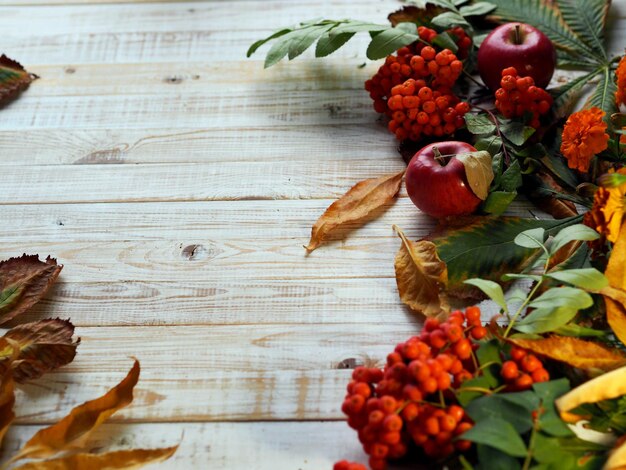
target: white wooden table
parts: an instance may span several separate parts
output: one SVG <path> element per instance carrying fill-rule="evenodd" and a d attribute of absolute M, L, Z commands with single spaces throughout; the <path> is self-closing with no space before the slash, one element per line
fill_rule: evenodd
<path fill-rule="evenodd" d="M 313 60 L 311 55 L 263 71 L 263 54 L 245 59 L 247 46 L 280 26 L 315 17 L 353 17 L 380 23 L 400 4 L 392 0 L 361 2 L 345 1 L 235 1 L 139 3 L 100 2 L 96 0 L 0 0 L 1 50 L 41 76 L 22 97 L 0 111 L 0 200 L 3 221 L 0 231 L 0 258 L 27 253 L 56 256 L 65 266 L 57 287 L 28 318 L 71 317 L 82 340 L 75 362 L 19 391 L 18 419 L 5 444 L 5 455 L 14 451 L 38 426 L 55 421 L 76 405 L 101 394 L 125 375 L 134 355 L 141 360 L 142 372 L 134 403 L 101 429 L 93 448 L 171 445 L 182 440 L 181 448 L 164 468 L 199 468 L 281 470 L 329 468 L 338 458 L 362 458 L 354 433 L 343 421 L 339 408 L 350 373 L 345 365 L 380 364 L 393 345 L 418 331 L 421 322 L 398 303 L 392 262 L 398 243 L 390 224 L 399 224 L 410 237 L 421 237 L 434 227 L 432 221 L 418 213 L 404 194 L 382 217 L 305 257 L 302 245 L 307 242 L 312 223 L 332 201 L 359 180 L 403 169 L 394 140 L 377 117 L 362 86 L 377 64 L 363 67 L 365 39 L 358 39 L 327 60 Z M 613 5 L 616 51 L 626 43 L 626 0 Z"/>

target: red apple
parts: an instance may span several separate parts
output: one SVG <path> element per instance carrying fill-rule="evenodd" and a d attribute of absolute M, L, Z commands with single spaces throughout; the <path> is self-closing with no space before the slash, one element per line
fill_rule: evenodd
<path fill-rule="evenodd" d="M 423 212 L 435 218 L 470 214 L 475 211 L 481 201 L 470 189 L 467 179 L 464 165 L 454 155 L 475 152 L 475 148 L 467 143 L 458 141 L 447 141 L 429 144 L 417 152 L 409 163 L 405 178 L 407 191 L 413 203 Z"/>
<path fill-rule="evenodd" d="M 544 88 L 548 85 L 555 69 L 556 63 L 556 52 L 554 46 L 547 36 L 534 27 L 524 23 L 507 23 L 496 28 L 485 38 L 480 47 L 477 55 L 479 73 L 484 83 L 493 91 L 500 89 L 501 71 L 508 67 L 515 67 L 520 76 L 531 76 L 534 80 L 536 86 Z"/>

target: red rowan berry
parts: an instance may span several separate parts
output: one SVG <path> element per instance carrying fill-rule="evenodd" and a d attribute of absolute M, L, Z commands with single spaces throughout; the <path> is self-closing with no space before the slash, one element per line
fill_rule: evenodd
<path fill-rule="evenodd" d="M 421 383 L 421 389 L 424 394 L 427 395 L 434 393 L 438 390 L 438 384 L 437 379 L 433 378 L 434 377 L 430 377 L 426 379 Z"/>
<path fill-rule="evenodd" d="M 455 354 L 462 360 L 469 359 L 472 353 L 472 349 L 470 341 L 466 339 L 463 339 L 454 344 L 453 349 Z"/>
<path fill-rule="evenodd" d="M 456 405 L 451 405 L 447 410 L 448 416 L 450 416 L 458 423 L 462 420 L 465 415 L 464 409 L 460 406 Z"/>
<path fill-rule="evenodd" d="M 434 48 L 430 46 L 425 46 L 421 51 L 420 55 L 426 60 L 432 60 L 436 57 L 436 52 Z"/>
<path fill-rule="evenodd" d="M 533 380 L 531 376 L 525 373 L 523 373 L 515 380 L 514 384 L 517 389 L 522 390 L 528 389 L 532 386 L 533 382 Z"/>
<path fill-rule="evenodd" d="M 536 356 L 532 355 L 533 354 L 529 354 L 522 358 L 521 362 L 521 366 L 524 371 L 530 373 L 542 367 L 541 363 Z"/>
<path fill-rule="evenodd" d="M 397 432 L 401 430 L 403 426 L 403 422 L 401 417 L 395 414 L 391 414 L 386 416 L 383 422 L 383 428 L 387 431 L 395 431 Z"/>
<path fill-rule="evenodd" d="M 524 356 L 526 356 L 527 352 L 523 349 L 516 346 L 512 346 L 510 353 L 512 359 L 517 362 L 520 362 Z"/>
<path fill-rule="evenodd" d="M 358 382 L 353 386 L 352 391 L 352 393 L 356 395 L 360 395 L 364 397 L 364 398 L 368 398 L 371 394 L 371 387 L 367 384 L 369 383 L 362 382 Z"/>
<path fill-rule="evenodd" d="M 472 329 L 470 333 L 471 337 L 476 340 L 480 340 L 484 338 L 487 334 L 487 330 L 485 327 L 481 326 L 477 326 L 473 328 Z"/>
<path fill-rule="evenodd" d="M 536 383 L 549 381 L 550 379 L 549 373 L 542 367 L 532 372 L 532 381 Z"/>
<path fill-rule="evenodd" d="M 410 422 L 417 418 L 419 414 L 419 408 L 417 404 L 413 403 L 408 403 L 405 407 L 401 412 L 401 416 L 406 422 Z"/>
<path fill-rule="evenodd" d="M 387 466 L 385 458 L 381 459 L 371 456 L 368 462 L 371 470 L 386 470 Z"/>
<path fill-rule="evenodd" d="M 519 375 L 519 370 L 516 362 L 512 361 L 507 361 L 502 364 L 501 372 L 501 376 L 507 381 L 512 381 L 516 379 Z"/>

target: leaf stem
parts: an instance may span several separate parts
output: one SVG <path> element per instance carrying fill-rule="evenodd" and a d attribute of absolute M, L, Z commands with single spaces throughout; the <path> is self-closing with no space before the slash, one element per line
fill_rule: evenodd
<path fill-rule="evenodd" d="M 509 165 L 510 163 L 510 158 L 506 146 L 504 137 L 500 129 L 499 123 L 497 118 L 492 111 L 474 104 L 473 103 L 472 107 L 489 114 L 494 123 L 498 137 L 502 140 L 502 148 L 506 164 Z"/>
<path fill-rule="evenodd" d="M 532 462 L 533 454 L 533 450 L 535 443 L 539 425 L 539 421 L 537 418 L 533 423 L 531 434 L 529 439 L 529 443 L 527 452 L 522 469 L 523 470 L 529 470 Z"/>

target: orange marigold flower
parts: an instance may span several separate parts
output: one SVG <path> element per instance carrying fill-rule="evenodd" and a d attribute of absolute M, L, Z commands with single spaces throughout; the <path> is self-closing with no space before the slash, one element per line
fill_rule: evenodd
<path fill-rule="evenodd" d="M 617 68 L 616 73 L 617 81 L 616 102 L 618 106 L 621 104 L 626 104 L 626 54 L 620 61 Z"/>
<path fill-rule="evenodd" d="M 584 215 L 584 223 L 599 232 L 603 237 L 614 243 L 617 241 L 625 212 L 626 192 L 626 183 L 617 186 L 607 187 L 599 187 L 595 194 L 592 209 Z M 626 175 L 626 168 L 622 168 L 616 172 L 622 175 Z"/>
<path fill-rule="evenodd" d="M 565 125 L 562 136 L 561 152 L 567 160 L 569 167 L 584 172 L 588 170 L 590 162 L 594 155 L 606 149 L 608 145 L 609 135 L 606 133 L 607 125 L 603 120 L 604 112 L 597 107 L 594 107 L 571 114 Z"/>

